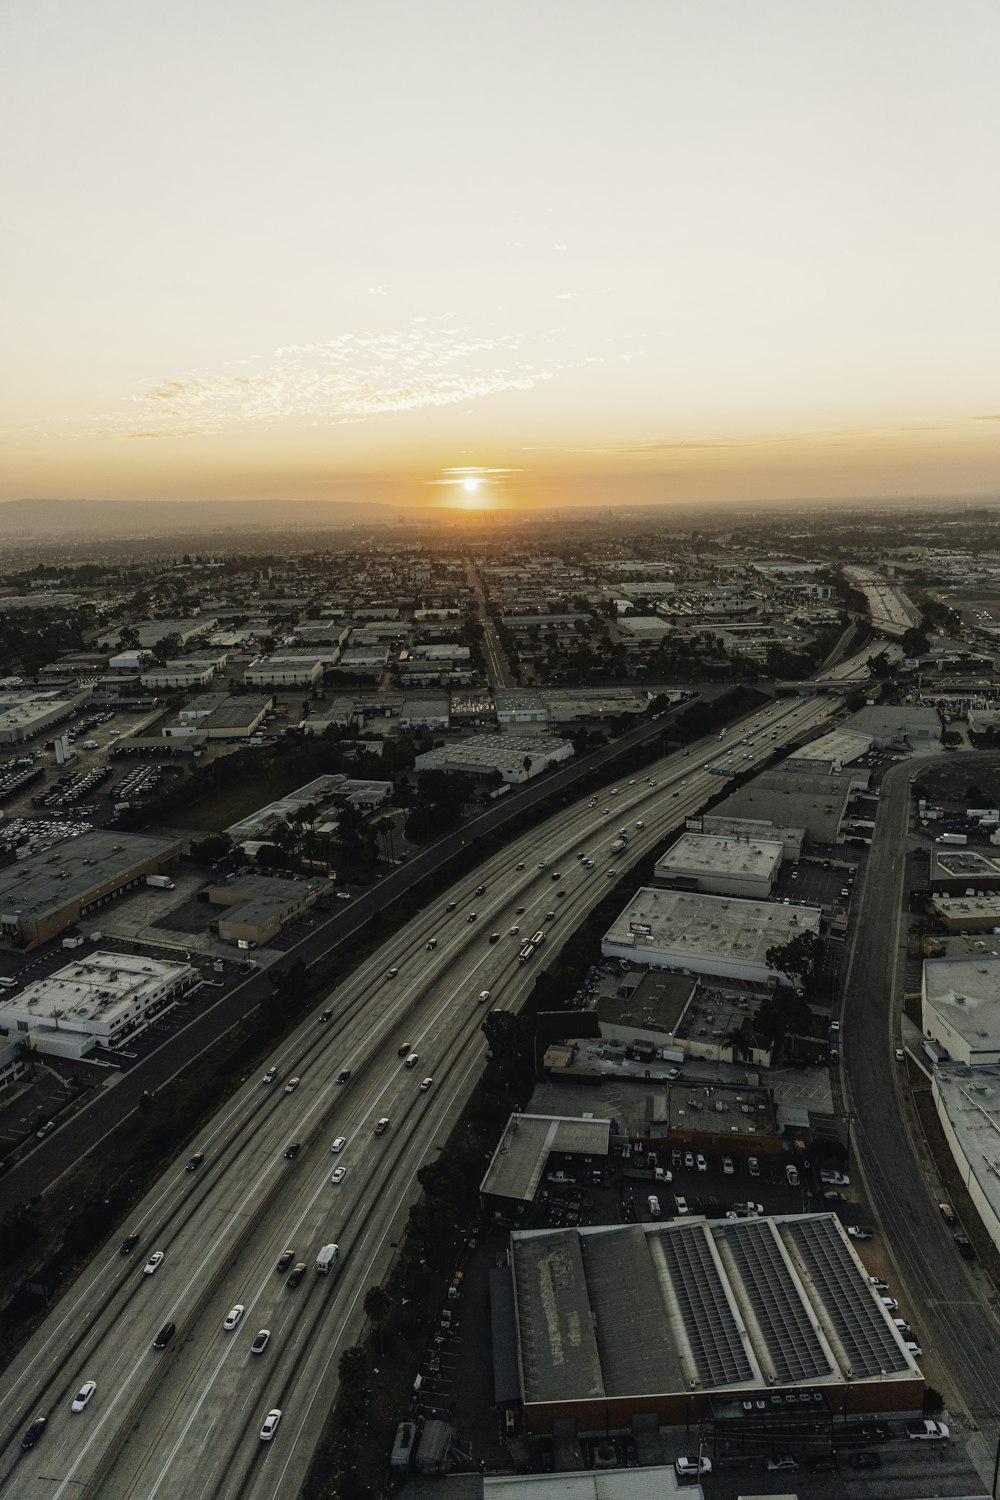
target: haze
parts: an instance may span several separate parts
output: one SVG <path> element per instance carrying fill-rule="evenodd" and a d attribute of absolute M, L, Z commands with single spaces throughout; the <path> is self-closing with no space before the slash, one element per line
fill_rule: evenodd
<path fill-rule="evenodd" d="M 991 493 L 1000 445 L 998 266 L 1000 207 L 994 184 L 1000 9 L 981 1 L 865 0 L 822 6 L 782 0 L 605 3 L 372 3 L 8 0 L 0 13 L 5 226 L 0 253 L 5 291 L 0 498 L 371 500 L 475 506 Z"/>

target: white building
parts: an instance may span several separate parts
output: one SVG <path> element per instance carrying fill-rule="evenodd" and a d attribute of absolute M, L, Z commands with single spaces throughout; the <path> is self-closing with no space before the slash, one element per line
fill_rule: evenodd
<path fill-rule="evenodd" d="M 641 967 L 676 969 L 694 973 L 718 975 L 747 982 L 765 983 L 776 980 L 786 984 L 796 983 L 796 977 L 770 967 L 766 958 L 768 949 L 786 944 L 804 932 L 818 937 L 821 912 L 817 909 L 644 887 L 639 890 L 602 938 L 602 953 L 607 957 L 626 959 Z"/>
<path fill-rule="evenodd" d="M 700 892 L 744 898 L 768 899 L 779 874 L 783 853 L 782 841 L 751 837 L 734 837 L 687 831 L 659 858 L 654 869 L 654 877 L 658 883 Z"/>
<path fill-rule="evenodd" d="M 98 951 L 88 953 L 47 977 L 33 982 L 9 998 L 0 999 L 0 1024 L 12 1039 L 25 1039 L 39 1053 L 65 1057 L 82 1057 L 98 1044 L 114 1049 L 149 1024 L 152 1018 L 193 985 L 199 976 L 191 963 L 168 962 L 140 956 Z"/>
<path fill-rule="evenodd" d="M 574 751 L 571 743 L 549 735 L 518 735 L 508 734 L 478 734 L 457 743 L 434 749 L 415 758 L 416 771 L 431 769 L 465 772 L 474 775 L 485 775 L 492 771 L 498 772 L 505 783 L 518 784 L 525 782 L 553 766 L 573 757 Z"/>
<path fill-rule="evenodd" d="M 967 1066 L 984 1066 L 1000 1062 L 1000 957 L 976 956 L 924 960 L 921 984 L 921 1021 L 923 1033 L 938 1053 Z"/>
<path fill-rule="evenodd" d="M 337 647 L 322 655 L 301 653 L 276 653 L 258 659 L 244 671 L 244 680 L 249 684 L 259 686 L 297 686 L 309 688 L 321 681 L 326 667 L 337 660 Z"/>

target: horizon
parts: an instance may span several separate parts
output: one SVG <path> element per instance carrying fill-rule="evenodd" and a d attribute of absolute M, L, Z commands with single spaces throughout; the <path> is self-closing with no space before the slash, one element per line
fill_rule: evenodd
<path fill-rule="evenodd" d="M 9 5 L 0 21 L 0 80 L 10 123 L 4 273 L 18 292 L 7 326 L 0 501 L 352 503 L 469 513 L 704 505 L 806 505 L 988 499 L 995 493 L 1000 441 L 995 355 L 1000 329 L 994 270 L 1000 243 L 1000 204 L 983 192 L 1000 115 L 991 62 L 1000 39 L 1000 15 L 970 0 L 944 13 L 926 0 L 805 11 L 791 0 L 687 8 L 638 0 L 627 15 L 595 0 L 472 13 L 452 0 L 431 0 L 417 12 L 395 0 L 323 11 L 307 2 L 136 10 L 119 0 Z"/>

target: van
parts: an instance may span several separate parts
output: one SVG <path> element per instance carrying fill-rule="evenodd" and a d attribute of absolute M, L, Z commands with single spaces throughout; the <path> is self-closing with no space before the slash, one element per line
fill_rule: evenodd
<path fill-rule="evenodd" d="M 153 1341 L 152 1346 L 153 1350 L 163 1350 L 174 1336 L 176 1329 L 176 1325 L 172 1322 L 167 1322 L 159 1331 Z"/>
<path fill-rule="evenodd" d="M 419 1060 L 419 1055 L 415 1052 L 411 1052 L 405 1059 L 404 1065 L 407 1069 L 411 1069 L 415 1068 Z"/>

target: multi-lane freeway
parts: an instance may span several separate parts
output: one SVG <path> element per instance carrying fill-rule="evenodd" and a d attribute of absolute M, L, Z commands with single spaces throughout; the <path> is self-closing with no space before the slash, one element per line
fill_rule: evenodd
<path fill-rule="evenodd" d="M 195 1144 L 205 1160 L 187 1172 L 187 1150 L 91 1262 L 0 1381 L 0 1491 L 6 1497 L 109 1496 L 254 1500 L 297 1493 L 336 1389 L 338 1357 L 361 1331 L 364 1292 L 384 1277 L 404 1214 L 416 1195 L 416 1171 L 439 1151 L 479 1076 L 483 1055 L 481 992 L 489 990 L 489 1003 L 517 1008 L 532 987 L 539 962 L 518 963 L 520 937 L 542 928 L 548 950 L 559 946 L 607 889 L 607 878 L 647 854 L 720 788 L 711 768 L 723 764 L 748 772 L 837 710 L 834 699 L 789 700 L 754 713 L 727 732 L 655 764 L 644 773 L 561 811 L 493 856 L 429 906 L 350 976 L 274 1052 L 275 1079 L 264 1084 L 261 1071 L 243 1082 Z M 308 1268 L 296 1288 L 275 1267 L 286 1248 Z M 20 1450 L 27 1423 L 40 1413 L 50 1420 L 34 1449 Z M 313 1269 L 321 1245 L 337 1243 L 338 1259 L 327 1276 Z M 89 1379 L 97 1389 L 81 1413 L 70 1410 L 75 1393 Z M 284 1413 L 270 1443 L 258 1436 L 267 1412 Z M 630 828 L 628 851 L 612 858 L 609 847 L 623 826 Z M 162 1352 L 151 1345 L 168 1322 L 177 1330 Z M 224 1329 L 227 1313 L 238 1302 L 246 1309 L 235 1329 Z M 254 1336 L 266 1327 L 271 1337 L 262 1354 L 251 1352 Z M 140 1238 L 128 1256 L 118 1246 L 133 1228 Z M 143 1269 L 152 1251 L 164 1252 L 160 1266 L 148 1275 Z M 404 1044 L 419 1060 L 409 1069 L 401 1055 Z"/>

